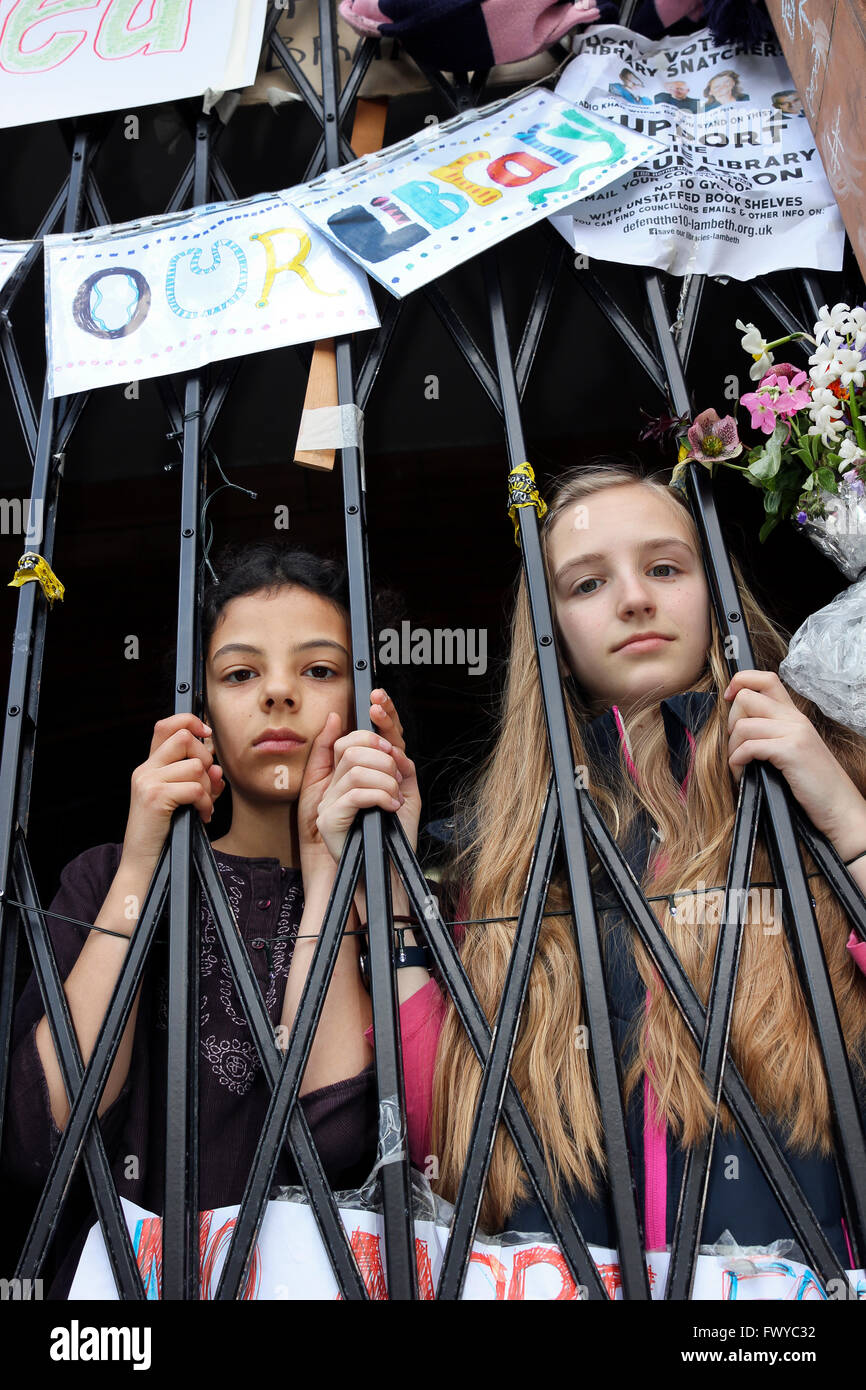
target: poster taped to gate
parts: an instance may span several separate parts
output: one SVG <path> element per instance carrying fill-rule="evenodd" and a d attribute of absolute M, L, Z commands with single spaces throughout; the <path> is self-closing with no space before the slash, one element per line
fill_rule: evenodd
<path fill-rule="evenodd" d="M 546 90 L 531 88 L 515 96 L 420 131 L 409 139 L 330 172 L 301 187 L 286 190 L 282 196 L 398 299 L 537 221 L 623 176 L 663 147 L 656 141 L 597 116 Z"/>
<path fill-rule="evenodd" d="M 63 0 L 63 5 L 42 0 L 0 0 L 0 126 L 7 127 L 113 110 L 133 111 L 140 106 L 202 94 L 209 88 L 221 92 L 254 82 L 261 45 L 268 0 L 115 0 Z M 134 125 L 124 130 L 125 139 L 138 139 L 138 115 L 131 116 Z"/>
<path fill-rule="evenodd" d="M 194 369 L 214 361 L 379 326 L 367 276 L 276 196 L 268 194 L 233 203 L 212 204 L 189 211 L 81 233 L 45 236 L 45 257 L 49 394 L 53 396 Z"/>
<path fill-rule="evenodd" d="M 594 192 L 573 209 L 550 219 L 576 251 L 600 259 L 658 268 L 677 275 L 698 274 L 725 275 L 744 281 L 783 268 L 841 269 L 845 230 L 798 95 L 777 42 L 715 44 L 707 29 L 682 37 L 651 40 L 617 26 L 594 25 L 574 41 L 576 56 L 562 74 L 556 92 L 597 116 L 608 117 L 626 129 L 663 141 L 664 148 L 612 188 Z"/>
<path fill-rule="evenodd" d="M 269 1201 L 241 1293 L 244 1300 L 337 1300 L 341 1296 L 311 1210 L 295 1189 L 283 1189 L 286 1199 Z M 560 1249 L 547 1236 L 512 1232 L 498 1237 L 476 1236 L 472 1246 L 462 1298 L 467 1301 L 586 1301 L 588 1289 L 574 1281 Z M 825 1301 L 829 1298 L 866 1298 L 866 1272 L 855 1269 L 826 1292 L 812 1271 L 773 1248 L 697 1255 L 693 1300 L 750 1301 Z M 370 1300 L 388 1298 L 384 1226 L 378 1203 L 371 1207 L 366 1191 L 338 1194 L 340 1217 Z M 419 1299 L 432 1300 L 436 1295 L 453 1208 L 434 1198 L 414 1224 Z M 200 1299 L 214 1299 L 239 1209 L 235 1205 L 199 1213 Z M 161 1298 L 162 1238 L 160 1217 L 122 1197 L 121 1202 L 148 1301 Z M 99 1225 L 89 1231 L 68 1299 L 116 1300 L 117 1292 Z M 608 1297 L 619 1302 L 623 1296 L 619 1260 L 616 1250 L 588 1245 Z M 649 1251 L 646 1256 L 652 1298 L 663 1299 L 670 1258 L 668 1251 Z M 416 1191 L 421 1180 L 413 1173 Z M 783 1249 L 791 1242 L 776 1242 Z"/>

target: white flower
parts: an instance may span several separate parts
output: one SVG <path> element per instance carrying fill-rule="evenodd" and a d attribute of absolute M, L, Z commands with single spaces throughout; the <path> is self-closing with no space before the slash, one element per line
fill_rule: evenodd
<path fill-rule="evenodd" d="M 751 323 L 745 324 L 740 320 L 736 320 L 735 325 L 744 335 L 741 341 L 742 349 L 752 355 L 754 362 L 749 372 L 751 380 L 760 381 L 772 367 L 774 363 L 773 354 L 767 350 L 767 342 L 760 334 L 756 326 Z"/>
<path fill-rule="evenodd" d="M 864 382 L 864 364 L 859 352 L 848 349 L 839 349 L 837 354 L 839 363 L 842 386 L 847 388 L 853 383 L 858 389 L 862 389 Z"/>
<path fill-rule="evenodd" d="M 839 348 L 828 344 L 818 347 L 815 353 L 808 358 L 811 369 L 809 374 L 812 381 L 819 386 L 827 386 L 838 378 L 842 369 L 839 359 Z"/>
<path fill-rule="evenodd" d="M 824 443 L 829 444 L 836 441 L 840 432 L 844 432 L 845 426 L 841 419 L 842 409 L 835 395 L 827 389 L 821 387 L 814 389 L 809 413 L 814 423 L 809 429 L 808 434 L 820 434 Z"/>
<path fill-rule="evenodd" d="M 861 354 L 866 346 L 866 329 L 858 329 L 854 336 L 854 348 Z"/>
<path fill-rule="evenodd" d="M 866 328 L 866 309 L 861 306 L 856 306 L 849 310 L 849 316 L 852 322 L 860 329 Z"/>
<path fill-rule="evenodd" d="M 842 463 L 853 466 L 866 457 L 855 441 L 849 435 L 844 439 L 839 447 L 838 451 Z"/>
<path fill-rule="evenodd" d="M 825 445 L 834 444 L 845 427 L 841 419 L 842 411 L 838 401 L 831 391 L 818 387 L 813 393 L 812 402 L 809 412 L 814 423 L 808 430 L 809 435 L 820 435 Z"/>
<path fill-rule="evenodd" d="M 814 331 L 815 337 L 819 340 L 824 334 L 835 333 L 846 336 L 850 330 L 849 325 L 850 312 L 849 306 L 843 303 L 838 303 L 829 311 L 827 305 L 821 307 Z"/>

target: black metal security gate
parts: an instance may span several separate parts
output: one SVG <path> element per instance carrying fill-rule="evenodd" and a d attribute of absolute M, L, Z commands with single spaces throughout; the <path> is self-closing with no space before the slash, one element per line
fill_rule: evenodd
<path fill-rule="evenodd" d="M 71 1108 L 15 1272 L 21 1280 L 40 1277 L 73 1172 L 83 1162 L 121 1299 L 146 1297 L 95 1115 L 165 906 L 169 923 L 168 1074 L 163 1235 L 163 1299 L 199 1297 L 197 1130 L 199 904 L 205 894 L 273 1094 L 215 1297 L 236 1300 L 246 1278 L 279 1155 L 286 1144 L 297 1166 L 338 1284 L 347 1300 L 369 1297 L 297 1098 L 359 874 L 366 875 L 370 959 L 388 1295 L 394 1300 L 418 1297 L 388 869 L 393 860 L 484 1072 L 479 1103 L 438 1290 L 442 1299 L 457 1299 L 462 1290 L 498 1125 L 506 1124 L 575 1281 L 592 1300 L 609 1297 L 574 1217 L 555 1201 L 540 1142 L 508 1073 L 556 851 L 564 850 L 626 1299 L 650 1297 L 586 846 L 600 855 L 623 906 L 698 1046 L 709 1094 L 727 1105 L 823 1285 L 845 1273 L 727 1050 L 749 868 L 761 826 L 784 897 L 784 916 L 826 1066 L 834 1120 L 837 1157 L 855 1266 L 866 1258 L 866 1144 L 800 850 L 801 840 L 834 889 L 860 939 L 866 940 L 866 901 L 828 841 L 803 817 L 773 766 L 752 762 L 741 781 L 713 989 L 704 1007 L 588 792 L 576 786 L 535 508 L 523 505 L 517 515 L 543 694 L 552 772 L 496 1024 L 491 1030 L 413 852 L 393 814 L 361 811 L 346 844 L 287 1050 L 275 1048 L 273 1030 L 202 824 L 191 806 L 176 813 L 92 1056 L 84 1068 L 50 941 L 28 852 L 27 831 L 48 603 L 34 582 L 20 588 L 0 771 L 0 1119 L 4 1115 L 17 953 L 21 931 L 32 956 Z M 175 713 L 199 710 L 204 675 L 198 632 L 202 510 L 207 442 L 233 379 L 234 363 L 222 363 L 209 387 L 205 371 L 189 374 L 181 403 L 166 385 L 162 393 L 172 430 L 182 439 Z M 564 245 L 551 230 L 549 253 L 516 354 L 512 351 L 495 250 L 481 261 L 495 355 L 491 362 L 434 284 L 427 294 L 502 420 L 511 470 L 526 460 L 520 406 L 559 276 L 572 271 Z M 654 386 L 681 415 L 691 410 L 686 375 L 703 290 L 700 276 L 689 279 L 673 331 L 663 275 L 641 273 L 655 340 L 628 319 L 594 269 L 581 271 L 581 282 Z M 88 396 L 32 401 L 7 315 L 0 322 L 0 349 L 33 471 L 31 497 L 44 503 L 43 557 L 52 564 L 60 499 L 61 457 Z M 306 177 L 353 157 L 344 134 L 374 43 L 361 44 L 344 89 L 339 89 L 333 0 L 319 0 L 323 88 L 321 100 L 276 31 L 281 6 L 273 5 L 265 30 L 271 52 L 295 82 L 320 131 Z M 341 455 L 356 710 L 362 727 L 375 680 L 362 450 L 346 446 Z M 733 674 L 755 663 L 708 476 L 692 462 L 687 482 L 718 622 Z M 684 1299 L 691 1293 L 715 1129 L 685 1162 L 666 1297 Z M 75 139 L 67 178 L 34 236 L 112 222 L 91 169 L 95 141 L 82 129 Z M 213 119 L 200 118 L 193 158 L 166 211 L 236 196 L 218 152 Z M 339 404 L 367 406 L 402 307 L 394 301 L 357 370 L 352 339 L 337 340 Z M 786 332 L 809 326 L 823 298 L 814 275 L 803 274 L 796 308 L 763 281 L 753 287 Z M 426 73 L 456 113 L 480 101 L 486 75 Z M 7 310 L 39 256 L 37 246 L 0 307 Z"/>

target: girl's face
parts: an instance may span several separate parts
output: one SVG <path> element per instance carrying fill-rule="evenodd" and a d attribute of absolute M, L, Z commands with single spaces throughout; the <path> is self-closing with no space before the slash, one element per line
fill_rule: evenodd
<path fill-rule="evenodd" d="M 644 694 L 660 700 L 691 687 L 703 669 L 711 638 L 709 593 L 701 559 L 695 550 L 679 505 L 668 503 L 642 484 L 613 486 L 567 507 L 555 521 L 548 536 L 548 557 L 555 614 L 571 673 L 592 699 L 626 709 Z M 636 643 L 629 639 L 652 631 L 660 637 Z"/>
<path fill-rule="evenodd" d="M 342 614 L 328 601 L 299 586 L 285 586 L 269 596 L 265 590 L 230 599 L 212 635 L 206 661 L 207 721 L 212 726 L 216 759 L 231 787 L 253 799 L 287 801 L 296 800 L 312 745 L 332 710 L 339 714 L 343 733 L 349 729 L 353 693 L 348 629 Z M 276 730 L 280 738 L 263 738 Z"/>

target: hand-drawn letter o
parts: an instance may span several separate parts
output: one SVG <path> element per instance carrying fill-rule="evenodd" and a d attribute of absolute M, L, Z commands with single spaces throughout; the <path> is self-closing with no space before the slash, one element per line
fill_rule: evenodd
<path fill-rule="evenodd" d="M 75 322 L 84 331 L 101 339 L 117 339 L 130 335 L 140 327 L 149 312 L 151 301 L 151 290 L 148 282 L 142 273 L 130 267 L 115 266 L 99 270 L 87 277 L 76 293 L 72 310 Z M 95 321 L 91 307 L 91 296 L 94 287 L 104 278 L 118 275 L 127 277 L 136 286 L 137 298 L 135 308 L 128 322 L 116 328 L 107 328 Z"/>

